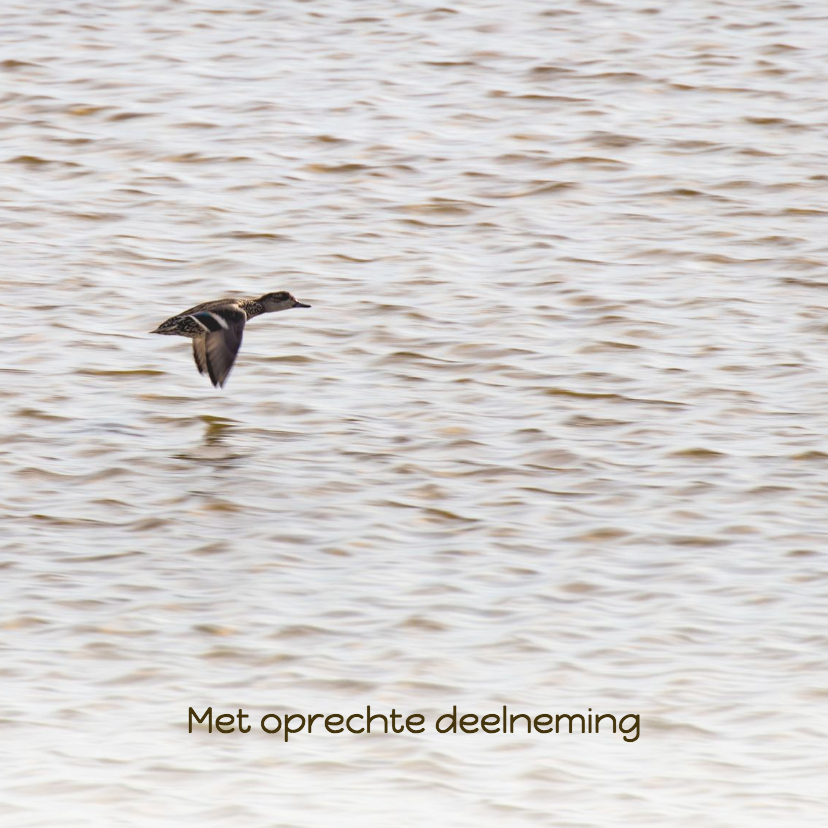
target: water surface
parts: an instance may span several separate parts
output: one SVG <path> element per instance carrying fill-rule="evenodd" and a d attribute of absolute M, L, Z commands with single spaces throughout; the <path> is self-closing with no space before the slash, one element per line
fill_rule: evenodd
<path fill-rule="evenodd" d="M 25 3 L 12 1 L 0 12 L 2 288 L 0 714 L 4 763 L 0 805 L 15 826 L 198 825 L 202 828 L 366 825 L 691 826 L 824 826 L 828 680 L 825 538 L 828 473 L 825 297 L 827 18 L 821 3 L 481 2 L 442 6 L 419 3 Z M 264 713 L 364 711 L 366 705 L 435 717 L 456 705 L 465 712 L 640 713 L 641 738 L 626 744 L 619 735 L 301 735 L 187 733 L 187 707 Z M 197 375 L 187 341 L 146 335 L 164 318 L 201 300 L 287 289 L 314 307 L 254 320 L 224 392 Z"/>

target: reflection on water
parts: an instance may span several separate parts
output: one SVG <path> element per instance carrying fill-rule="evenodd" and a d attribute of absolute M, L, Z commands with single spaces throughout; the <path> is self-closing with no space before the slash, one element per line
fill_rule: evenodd
<path fill-rule="evenodd" d="M 232 436 L 234 428 L 238 425 L 235 421 L 212 415 L 203 415 L 199 417 L 205 424 L 203 439 L 200 444 L 194 446 L 187 452 L 174 455 L 176 459 L 198 463 L 214 464 L 219 467 L 232 461 L 244 458 L 247 454 L 239 453 L 233 446 Z"/>
<path fill-rule="evenodd" d="M 813 0 L 794 4 L 511 3 L 446 6 L 369 3 L 239 4 L 5 4 L 1 12 L 3 301 L 0 491 L 2 606 L 0 729 L 10 755 L 0 787 L 0 806 L 18 826 L 101 825 L 299 826 L 442 825 L 824 825 L 825 503 L 828 486 L 828 393 L 824 379 L 825 10 Z M 266 713 L 352 713 L 368 706 L 436 717 L 448 710 L 641 714 L 640 739 L 558 734 L 299 735 L 287 745 L 263 734 L 187 734 L 187 708 Z M 251 320 L 234 374 L 220 393 L 194 371 L 188 346 L 144 333 L 175 311 L 203 300 L 286 288 L 314 309 Z"/>

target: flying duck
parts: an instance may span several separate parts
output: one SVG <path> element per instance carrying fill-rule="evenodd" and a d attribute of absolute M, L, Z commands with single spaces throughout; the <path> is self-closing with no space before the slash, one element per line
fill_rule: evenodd
<path fill-rule="evenodd" d="M 215 387 L 222 387 L 233 365 L 240 347 L 245 323 L 250 319 L 261 314 L 280 311 L 292 308 L 307 308 L 311 306 L 300 302 L 287 291 L 279 291 L 248 299 L 223 299 L 205 302 L 195 306 L 162 322 L 152 333 L 183 336 L 192 339 L 194 359 L 200 374 L 207 373 Z"/>

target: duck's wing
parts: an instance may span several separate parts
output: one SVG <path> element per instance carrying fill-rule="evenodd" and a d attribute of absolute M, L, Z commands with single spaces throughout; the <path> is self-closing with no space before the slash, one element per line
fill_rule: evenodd
<path fill-rule="evenodd" d="M 215 300 L 202 303 L 179 313 L 162 322 L 157 328 L 149 333 L 179 335 L 188 337 L 201 336 L 204 331 L 204 325 L 196 322 L 194 318 L 197 313 L 204 311 L 211 311 L 226 308 L 239 307 L 239 300 L 229 299 Z"/>
<path fill-rule="evenodd" d="M 235 361 L 242 339 L 243 331 L 247 315 L 236 305 L 217 307 L 190 315 L 204 330 L 204 336 L 193 340 L 195 362 L 201 373 L 206 370 L 215 386 L 222 387 Z"/>
<path fill-rule="evenodd" d="M 194 360 L 200 374 L 204 374 L 208 372 L 205 342 L 206 336 L 198 336 L 192 338 Z"/>

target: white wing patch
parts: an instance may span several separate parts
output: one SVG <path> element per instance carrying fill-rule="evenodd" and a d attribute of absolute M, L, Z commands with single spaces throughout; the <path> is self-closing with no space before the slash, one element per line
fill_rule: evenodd
<path fill-rule="evenodd" d="M 201 328 L 206 332 L 204 333 L 209 333 L 210 329 L 204 322 L 195 315 L 190 315 L 189 319 L 190 318 L 198 324 L 200 328 Z"/>
<path fill-rule="evenodd" d="M 215 332 L 221 330 L 228 330 L 229 326 L 227 321 L 222 314 L 209 311 L 201 311 L 190 315 L 205 332 Z"/>

